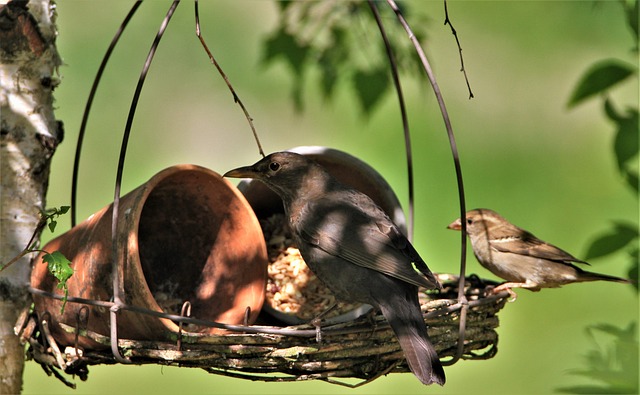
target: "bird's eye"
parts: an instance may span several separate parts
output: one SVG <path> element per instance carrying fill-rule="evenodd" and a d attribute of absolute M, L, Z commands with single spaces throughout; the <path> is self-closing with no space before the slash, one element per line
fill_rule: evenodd
<path fill-rule="evenodd" d="M 281 166 L 278 162 L 271 162 L 269 165 L 270 170 L 275 172 L 279 170 Z"/>
<path fill-rule="evenodd" d="M 469 217 L 466 221 L 468 225 L 471 225 L 473 222 L 474 221 L 470 218 Z"/>

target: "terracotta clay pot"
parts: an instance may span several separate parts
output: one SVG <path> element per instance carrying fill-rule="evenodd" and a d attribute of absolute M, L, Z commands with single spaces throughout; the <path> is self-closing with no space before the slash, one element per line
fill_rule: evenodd
<path fill-rule="evenodd" d="M 383 209 L 396 224 L 402 232 L 406 234 L 406 220 L 400 202 L 390 186 L 378 172 L 365 162 L 345 152 L 330 148 L 318 146 L 302 146 L 288 150 L 309 157 L 319 163 L 331 174 L 341 182 L 354 188 L 366 194 Z M 247 179 L 240 182 L 238 187 L 254 210 L 259 219 L 265 219 L 274 214 L 284 212 L 282 201 L 276 193 L 272 191 L 262 182 Z M 305 322 L 295 315 L 282 312 L 275 309 L 267 302 L 263 307 L 265 311 L 278 320 L 289 325 L 297 325 Z M 363 305 L 349 312 L 325 320 L 325 324 L 330 324 L 350 321 L 368 312 L 372 307 L 368 305 Z"/>
<path fill-rule="evenodd" d="M 265 242 L 258 222 L 250 206 L 234 186 L 215 172 L 193 165 L 179 165 L 163 170 L 144 184 L 121 198 L 119 208 L 119 222 L 117 227 L 118 261 L 123 280 L 124 303 L 157 311 L 178 314 L 184 300 L 192 303 L 191 317 L 231 324 L 242 324 L 248 306 L 251 310 L 248 323 L 254 322 L 263 304 L 266 279 L 267 260 Z M 112 265 L 113 257 L 111 233 L 112 205 L 108 205 L 66 233 L 48 243 L 43 249 L 48 252 L 59 251 L 71 260 L 75 273 L 68 282 L 69 296 L 104 301 L 112 299 Z M 168 340 L 179 328 L 172 321 L 120 309 L 118 316 L 118 338 L 141 340 Z M 60 316 L 61 302 L 55 299 L 34 295 L 35 308 L 40 317 L 47 311 L 51 316 L 51 329 L 57 341 L 64 345 L 72 345 L 75 337 L 62 331 L 58 323 L 62 322 L 75 327 L 82 304 L 68 303 Z M 56 288 L 57 282 L 39 256 L 33 267 L 31 283 L 34 288 L 61 294 Z M 85 326 L 88 330 L 109 336 L 109 308 L 88 306 L 88 321 Z M 99 344 L 80 336 L 79 345 L 85 348 L 101 348 Z M 200 326 L 189 330 L 215 334 L 215 329 Z"/>

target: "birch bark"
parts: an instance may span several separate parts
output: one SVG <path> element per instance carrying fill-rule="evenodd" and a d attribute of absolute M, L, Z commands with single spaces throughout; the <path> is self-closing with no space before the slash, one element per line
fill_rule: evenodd
<path fill-rule="evenodd" d="M 32 0 L 28 1 L 12 1 L 0 5 L 0 167 L 1 171 L 0 188 L 0 262 L 5 263 L 18 254 L 26 247 L 38 223 L 40 210 L 44 210 L 51 158 L 63 136 L 62 123 L 54 118 L 52 90 L 58 85 L 57 68 L 61 63 L 56 48 L 55 6 L 50 0 Z M 27 291 L 33 254 L 29 254 L 0 273 L 0 394 L 19 393 L 22 388 L 22 374 L 24 366 L 24 350 L 13 330 L 19 312 L 31 303 L 31 299 Z"/>

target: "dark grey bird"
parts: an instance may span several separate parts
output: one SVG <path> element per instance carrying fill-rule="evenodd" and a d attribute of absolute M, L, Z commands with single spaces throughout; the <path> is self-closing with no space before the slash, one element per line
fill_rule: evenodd
<path fill-rule="evenodd" d="M 295 241 L 306 263 L 315 274 L 335 295 L 337 299 L 369 304 L 380 310 L 391 326 L 398 339 L 410 369 L 422 383 L 444 385 L 445 374 L 436 352 L 428 336 L 421 312 L 418 297 L 418 285 L 430 289 L 440 289 L 441 285 L 412 245 L 387 215 L 366 195 L 340 183 L 316 162 L 301 155 L 288 152 L 276 152 L 251 165 L 226 172 L 225 177 L 252 178 L 263 182 L 281 197 Z"/>

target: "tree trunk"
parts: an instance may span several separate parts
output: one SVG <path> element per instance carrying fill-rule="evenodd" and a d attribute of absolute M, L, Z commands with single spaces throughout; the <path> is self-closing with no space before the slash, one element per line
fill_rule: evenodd
<path fill-rule="evenodd" d="M 51 158 L 57 145 L 62 139 L 62 124 L 54 118 L 52 92 L 59 80 L 55 75 L 60 62 L 56 47 L 55 9 L 49 0 L 33 0 L 29 1 L 13 1 L 0 6 L 0 164 L 1 171 L 0 188 L 0 263 L 6 263 L 19 254 L 29 243 L 40 217 L 40 211 L 44 210 Z M 14 394 L 21 392 L 24 363 L 24 350 L 13 330 L 19 312 L 32 302 L 27 290 L 33 255 L 29 254 L 0 273 L 0 363 L 0 394 Z"/>

